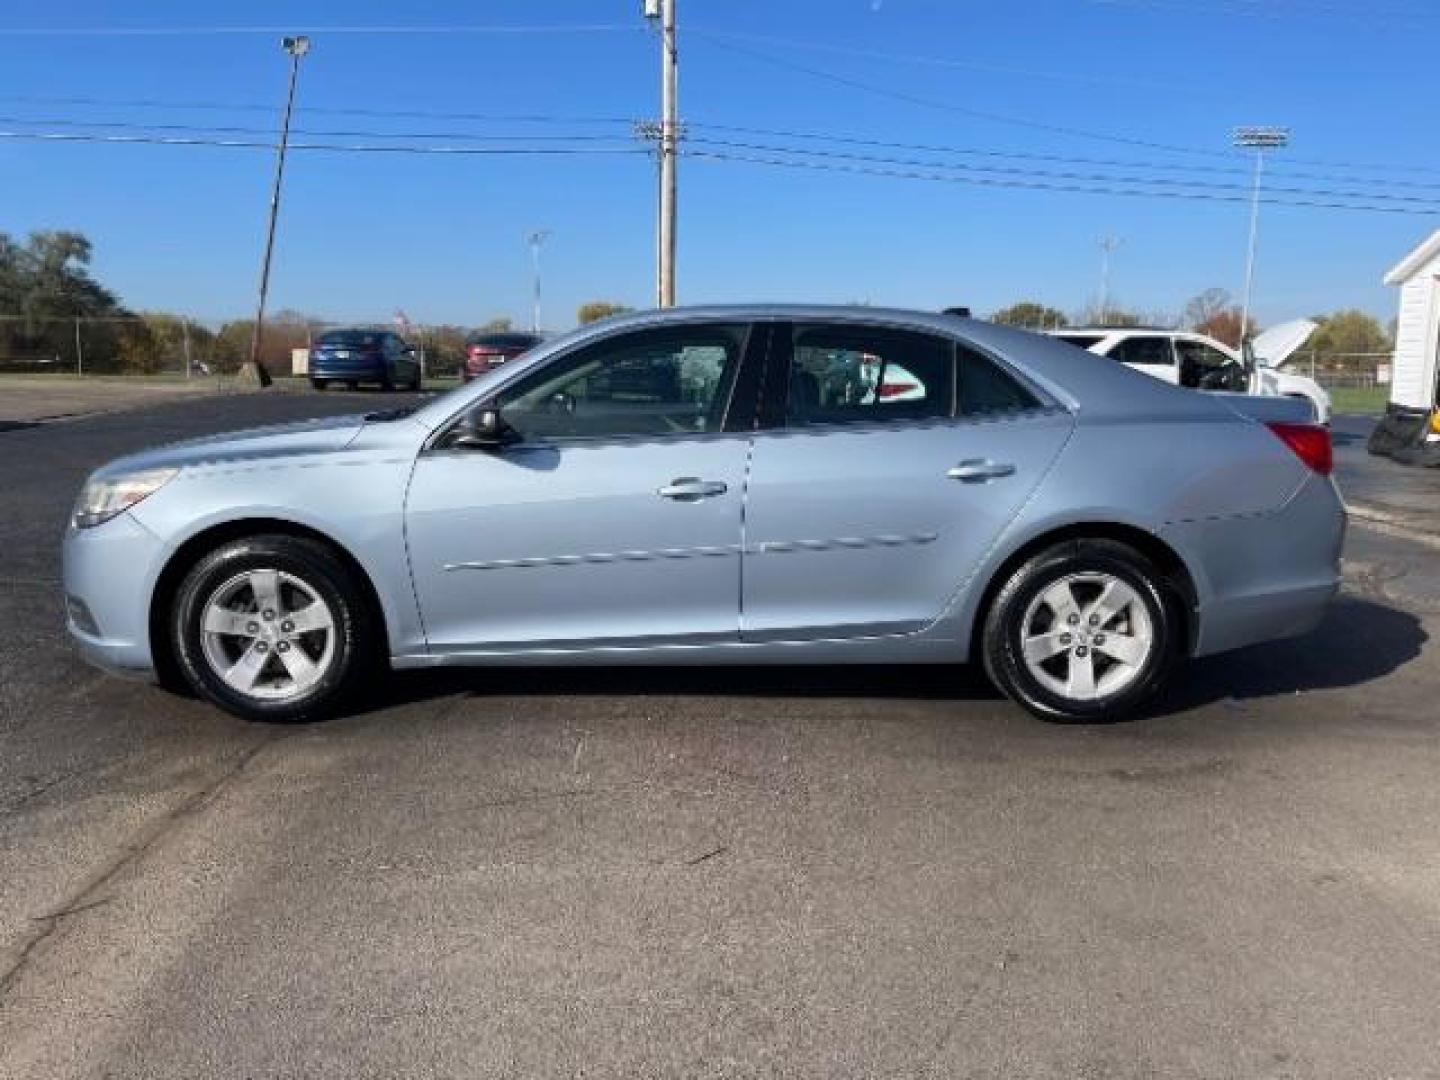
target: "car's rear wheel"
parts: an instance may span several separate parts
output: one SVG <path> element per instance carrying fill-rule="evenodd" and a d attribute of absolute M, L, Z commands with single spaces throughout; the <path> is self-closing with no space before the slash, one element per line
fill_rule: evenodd
<path fill-rule="evenodd" d="M 328 387 L 328 382 L 323 379 L 310 379 L 312 388 L 317 391 L 323 391 Z"/>
<path fill-rule="evenodd" d="M 263 535 L 231 541 L 205 556 L 187 573 L 178 590 L 171 617 L 172 643 L 182 674 L 198 694 L 245 719 L 284 722 L 323 718 L 340 707 L 372 667 L 375 639 L 364 596 L 350 571 L 325 544 L 286 535 Z"/>
<path fill-rule="evenodd" d="M 1013 572 L 996 595 L 985 622 L 982 646 L 986 672 L 1007 695 L 1040 717 L 1060 721 L 1116 720 L 1138 712 L 1155 697 L 1172 671 L 1182 643 L 1181 608 L 1168 579 L 1149 559 L 1128 545 L 1099 539 L 1064 542 L 1038 553 Z"/>

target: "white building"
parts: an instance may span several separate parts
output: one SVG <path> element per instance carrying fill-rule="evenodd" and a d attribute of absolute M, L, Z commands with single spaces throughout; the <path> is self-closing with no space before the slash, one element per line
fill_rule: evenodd
<path fill-rule="evenodd" d="M 1400 460 L 1425 464 L 1440 463 L 1440 230 L 1436 231 L 1387 273 L 1383 282 L 1401 288 L 1390 398 L 1386 416 L 1371 441 L 1371 451 L 1393 456 Z"/>
<path fill-rule="evenodd" d="M 1437 357 L 1440 353 L 1440 229 L 1392 268 L 1384 279 L 1385 284 L 1397 286 L 1401 289 L 1393 372 L 1391 402 L 1404 408 L 1430 411 L 1436 406 L 1437 376 Z"/>

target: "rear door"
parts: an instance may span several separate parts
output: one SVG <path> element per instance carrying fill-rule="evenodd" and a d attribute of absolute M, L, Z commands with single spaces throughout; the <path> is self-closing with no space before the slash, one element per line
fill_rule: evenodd
<path fill-rule="evenodd" d="M 1176 357 L 1169 336 L 1156 334 L 1139 334 L 1123 338 L 1105 353 L 1110 358 L 1164 381 L 1178 385 L 1180 380 Z"/>
<path fill-rule="evenodd" d="M 760 426 L 753 447 L 745 515 L 741 637 L 748 641 L 824 639 L 910 633 L 932 624 L 1039 482 L 1071 431 L 1072 417 L 1047 404 L 992 359 L 949 339 L 911 330 L 838 322 L 779 325 L 774 331 Z"/>

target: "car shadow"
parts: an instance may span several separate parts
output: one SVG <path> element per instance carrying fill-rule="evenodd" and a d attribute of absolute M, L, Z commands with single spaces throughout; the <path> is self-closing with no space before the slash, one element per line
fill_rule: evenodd
<path fill-rule="evenodd" d="M 894 699 L 898 700 L 993 701 L 1000 697 L 978 666 L 886 665 L 814 666 L 764 666 L 694 667 L 588 667 L 582 668 L 494 667 L 398 672 L 360 710 L 367 712 L 444 697 L 631 696 L 638 698 L 673 696 Z M 1149 712 L 1153 716 L 1172 715 L 1224 701 L 1245 701 L 1305 692 L 1355 687 L 1385 677 L 1419 655 L 1429 637 L 1416 616 L 1369 600 L 1346 596 L 1336 601 L 1320 626 L 1309 635 L 1197 660 L 1179 671 L 1172 687 Z"/>
<path fill-rule="evenodd" d="M 1346 595 L 1334 601 L 1321 624 L 1308 635 L 1194 660 L 1157 705 L 1156 715 L 1180 712 L 1225 700 L 1244 701 L 1306 692 L 1352 688 L 1383 678 L 1419 656 L 1429 637 L 1418 616 L 1368 599 Z"/>

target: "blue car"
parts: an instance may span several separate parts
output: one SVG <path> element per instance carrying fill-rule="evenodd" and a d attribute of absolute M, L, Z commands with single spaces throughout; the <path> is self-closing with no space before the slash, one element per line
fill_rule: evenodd
<path fill-rule="evenodd" d="M 563 336 L 418 409 L 319 421 L 182 443 L 123 458 L 100 469 L 84 485 L 63 545 L 69 628 L 85 656 L 104 667 L 180 681 L 221 707 L 248 718 L 291 721 L 336 712 L 378 670 L 455 665 L 980 663 L 1002 691 L 1039 716 L 1060 720 L 1107 719 L 1145 709 L 1184 659 L 1307 632 L 1337 591 L 1345 514 L 1332 478 L 1329 434 L 1289 399 L 1194 394 L 1043 336 L 957 317 L 864 308 L 768 306 L 674 310 L 619 318 Z M 851 393 L 835 375 L 836 356 L 863 356 L 882 392 Z"/>
<path fill-rule="evenodd" d="M 353 389 L 363 382 L 375 383 L 388 391 L 401 387 L 414 391 L 420 389 L 422 374 L 416 350 L 395 333 L 381 330 L 343 329 L 324 332 L 314 341 L 309 354 L 309 378 L 314 389 L 323 390 L 331 383 L 344 383 Z"/>

